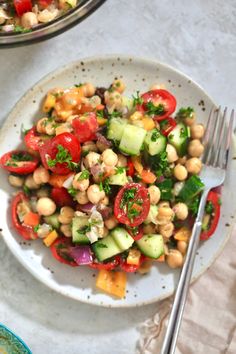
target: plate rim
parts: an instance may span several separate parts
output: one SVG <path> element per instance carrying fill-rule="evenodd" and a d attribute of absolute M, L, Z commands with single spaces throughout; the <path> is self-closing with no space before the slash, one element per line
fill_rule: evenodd
<path fill-rule="evenodd" d="M 68 70 L 72 67 L 79 65 L 83 62 L 115 60 L 119 58 L 127 61 L 131 59 L 137 62 L 143 63 L 147 65 L 154 65 L 163 67 L 163 68 L 173 72 L 189 81 L 202 92 L 207 99 L 211 102 L 213 107 L 217 107 L 214 101 L 208 94 L 201 85 L 200 85 L 188 75 L 170 65 L 156 59 L 128 54 L 115 54 L 96 55 L 80 58 L 63 65 L 58 66 L 57 68 L 47 73 L 33 84 L 17 101 L 7 115 L 0 131 L 0 138 L 7 129 L 10 123 L 14 122 L 14 117 L 12 117 L 14 111 L 18 109 L 24 99 L 34 90 L 35 86 L 43 85 L 52 77 L 59 75 L 64 71 Z M 132 308 L 147 305 L 161 301 L 170 297 L 173 295 L 175 290 L 167 293 L 164 295 L 153 298 L 149 300 L 131 304 L 125 303 L 117 303 L 107 304 L 92 300 L 93 299 L 78 299 L 78 297 L 72 295 L 65 290 L 59 288 L 53 284 L 48 283 L 48 280 L 40 276 L 36 271 L 29 267 L 27 263 L 25 263 L 23 258 L 21 257 L 11 248 L 7 238 L 2 230 L 1 233 L 4 241 L 10 251 L 20 263 L 26 269 L 38 280 L 49 288 L 64 296 L 86 304 L 108 308 Z M 231 225 L 225 237 L 224 241 L 220 246 L 218 250 L 216 251 L 209 264 L 202 267 L 201 271 L 191 279 L 191 284 L 194 282 L 212 266 L 224 249 L 226 244 L 229 240 L 233 230 L 234 224 Z"/>

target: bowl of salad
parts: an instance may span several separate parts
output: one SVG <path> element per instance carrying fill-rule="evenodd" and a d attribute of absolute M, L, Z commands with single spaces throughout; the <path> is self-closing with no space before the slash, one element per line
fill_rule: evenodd
<path fill-rule="evenodd" d="M 14 0 L 10 1 L 0 0 L 0 47 L 9 47 L 29 44 L 44 40 L 59 34 L 70 28 L 80 22 L 92 13 L 106 1 L 104 0 Z"/>
<path fill-rule="evenodd" d="M 199 176 L 202 167 L 201 156 L 204 150 L 202 140 L 209 111 L 213 103 L 200 87 L 186 76 L 163 64 L 142 59 L 126 57 L 106 57 L 88 59 L 73 63 L 47 76 L 22 97 L 11 113 L 1 132 L 1 177 L 2 183 L 1 199 L 6 209 L 6 217 L 2 226 L 4 239 L 13 253 L 31 273 L 50 287 L 67 296 L 89 303 L 106 306 L 135 306 L 157 301 L 172 294 L 178 280 L 178 275 L 183 263 L 197 212 L 201 193 L 204 186 Z M 205 213 L 200 245 L 193 273 L 193 280 L 207 269 L 222 249 L 229 236 L 235 210 L 236 198 L 234 191 L 235 169 L 230 169 L 225 186 L 209 192 Z M 232 200 L 226 198 L 231 190 Z"/>

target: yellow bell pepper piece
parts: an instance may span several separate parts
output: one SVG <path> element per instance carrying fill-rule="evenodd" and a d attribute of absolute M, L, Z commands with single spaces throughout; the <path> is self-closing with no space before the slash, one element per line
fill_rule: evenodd
<path fill-rule="evenodd" d="M 53 229 L 53 231 L 49 233 L 47 237 L 43 239 L 44 244 L 48 247 L 50 247 L 54 241 L 58 238 L 58 234 L 55 229 L 54 231 Z"/>
<path fill-rule="evenodd" d="M 50 93 L 48 93 L 43 105 L 43 112 L 47 113 L 48 112 L 53 108 L 55 107 L 56 102 L 56 98 L 54 94 Z"/>
<path fill-rule="evenodd" d="M 107 123 L 107 119 L 106 118 L 98 117 L 97 116 L 97 121 L 99 126 L 103 126 L 104 125 Z"/>
<path fill-rule="evenodd" d="M 122 272 L 117 272 L 105 270 L 100 270 L 96 281 L 96 287 L 108 294 L 113 295 L 119 298 L 123 298 L 125 295 L 127 278 L 126 273 Z"/>
<path fill-rule="evenodd" d="M 174 234 L 174 238 L 179 241 L 184 241 L 188 242 L 191 235 L 191 230 L 188 228 L 184 226 L 182 227 Z"/>
<path fill-rule="evenodd" d="M 153 129 L 155 128 L 155 124 L 153 119 L 147 116 L 145 116 L 142 118 L 143 128 L 148 131 Z"/>
<path fill-rule="evenodd" d="M 132 121 L 142 120 L 143 115 L 142 114 L 141 112 L 137 111 L 136 111 L 128 118 Z"/>
<path fill-rule="evenodd" d="M 140 176 L 141 176 L 143 169 L 143 167 L 141 161 L 141 157 L 139 156 L 132 156 L 131 159 L 132 162 L 136 171 L 137 171 Z"/>
<path fill-rule="evenodd" d="M 128 263 L 126 264 L 135 265 L 139 265 L 141 254 L 141 252 L 139 250 L 135 249 L 130 249 L 129 252 L 126 262 Z"/>

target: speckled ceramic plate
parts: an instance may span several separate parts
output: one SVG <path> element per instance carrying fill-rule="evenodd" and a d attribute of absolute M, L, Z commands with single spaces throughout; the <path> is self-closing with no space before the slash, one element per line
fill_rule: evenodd
<path fill-rule="evenodd" d="M 99 86 L 108 86 L 115 77 L 122 78 L 126 82 L 128 95 L 134 94 L 137 90 L 144 92 L 149 89 L 150 85 L 156 83 L 161 83 L 176 96 L 178 104 L 177 109 L 182 106 L 194 106 L 199 121 L 205 123 L 213 102 L 203 90 L 187 76 L 166 65 L 153 61 L 136 58 L 111 56 L 86 59 L 68 65 L 48 75 L 44 78 L 25 94 L 12 110 L 2 130 L 0 137 L 0 154 L 19 147 L 21 140 L 21 126 L 30 127 L 36 119 L 42 116 L 40 106 L 47 91 L 51 88 L 57 86 L 67 87 L 80 82 L 90 81 Z M 11 251 L 17 258 L 35 277 L 54 290 L 64 295 L 87 303 L 111 307 L 137 306 L 157 301 L 171 295 L 175 289 L 178 279 L 178 271 L 170 270 L 167 266 L 159 264 L 153 267 L 148 275 L 142 276 L 135 274 L 128 275 L 128 283 L 126 297 L 120 301 L 97 291 L 95 287 L 95 279 L 96 275 L 94 271 L 85 267 L 73 268 L 59 263 L 51 257 L 50 251 L 42 245 L 42 241 L 23 242 L 11 227 L 9 204 L 10 196 L 13 191 L 7 182 L 7 174 L 2 170 L 0 171 L 1 187 L 0 195 L 2 216 L 1 226 L 4 239 Z M 233 224 L 236 204 L 236 160 L 231 160 L 231 168 L 223 191 L 222 202 L 222 216 L 216 234 L 209 240 L 201 244 L 197 256 L 193 274 L 193 280 L 205 271 L 212 263 L 223 248 L 230 234 L 231 226 Z"/>
<path fill-rule="evenodd" d="M 3 354 L 33 354 L 30 350 L 22 340 L 9 329 L 3 325 L 1 323 L 0 326 L 0 353 Z"/>

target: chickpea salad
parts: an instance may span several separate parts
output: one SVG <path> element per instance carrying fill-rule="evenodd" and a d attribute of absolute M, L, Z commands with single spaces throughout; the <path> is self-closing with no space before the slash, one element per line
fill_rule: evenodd
<path fill-rule="evenodd" d="M 32 29 L 38 26 L 38 25 L 47 23 L 62 15 L 71 9 L 76 7 L 80 0 L 14 0 L 8 1 L 0 0 L 0 33 L 9 32 L 20 33 L 24 33 L 32 31 Z"/>
<path fill-rule="evenodd" d="M 201 192 L 204 186 L 199 176 L 202 167 L 201 156 L 204 150 L 201 140 L 204 134 L 204 126 L 197 123 L 193 107 L 183 107 L 176 111 L 176 99 L 169 91 L 156 84 L 143 94 L 138 91 L 131 97 L 124 96 L 125 84 L 116 78 L 108 88 L 96 87 L 90 83 L 77 84 L 69 88 L 54 88 L 48 92 L 42 106 L 42 115 L 29 130 L 24 131 L 24 150 L 15 150 L 4 154 L 0 160 L 1 167 L 9 172 L 8 180 L 12 186 L 19 189 L 11 200 L 11 214 L 13 226 L 21 237 L 26 240 L 42 239 L 43 245 L 51 250 L 51 254 L 58 261 L 73 267 L 87 266 L 98 270 L 96 287 L 110 295 L 120 298 L 124 297 L 128 273 L 137 272 L 143 275 L 160 262 L 165 263 L 171 268 L 182 267 L 195 218 L 197 214 Z M 201 239 L 206 240 L 215 232 L 220 215 L 220 196 L 217 190 L 209 193 L 205 211 Z"/>

